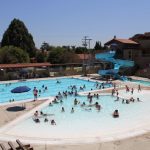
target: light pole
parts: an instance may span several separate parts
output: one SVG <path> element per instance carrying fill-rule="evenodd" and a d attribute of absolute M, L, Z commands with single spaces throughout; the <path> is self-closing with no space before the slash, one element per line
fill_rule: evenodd
<path fill-rule="evenodd" d="M 87 76 L 86 71 L 86 65 L 87 65 L 85 61 L 85 50 L 87 49 L 88 43 L 89 45 L 89 49 L 88 47 L 89 51 L 89 59 L 88 57 L 89 61 L 90 61 L 91 61 L 90 54 L 91 56 L 90 51 L 90 41 L 93 39 L 89 39 L 88 36 L 84 36 L 84 38 L 82 40 L 82 45 L 83 45 L 85 49 L 84 48 L 84 53 L 83 66 L 83 75 L 86 76 Z M 89 62 L 89 63 L 90 63 L 91 62 Z"/>
<path fill-rule="evenodd" d="M 85 48 L 83 54 L 84 55 L 82 68 L 83 74 L 83 76 L 87 76 L 86 72 L 86 68 L 85 57 L 85 51 L 87 48 L 87 39 L 88 41 L 87 37 L 89 36 L 84 36 L 84 38 L 82 40 L 82 44 L 84 47 Z"/>

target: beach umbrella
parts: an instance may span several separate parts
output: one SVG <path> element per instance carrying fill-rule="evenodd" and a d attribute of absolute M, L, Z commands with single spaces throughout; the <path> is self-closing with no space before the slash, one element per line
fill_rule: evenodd
<path fill-rule="evenodd" d="M 12 93 L 20 93 L 27 92 L 31 90 L 29 87 L 25 86 L 20 86 L 18 87 L 17 87 L 11 90 Z"/>

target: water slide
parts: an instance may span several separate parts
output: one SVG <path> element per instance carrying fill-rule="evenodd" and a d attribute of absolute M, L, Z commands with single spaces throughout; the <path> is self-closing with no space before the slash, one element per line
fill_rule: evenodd
<path fill-rule="evenodd" d="M 110 62 L 114 64 L 114 68 L 112 69 L 104 70 L 100 70 L 99 69 L 98 74 L 103 75 L 112 75 L 114 78 L 123 80 L 127 80 L 127 77 L 123 76 L 121 76 L 118 74 L 120 67 L 126 67 L 124 68 L 133 67 L 134 65 L 134 61 L 126 60 L 116 59 L 114 58 L 115 54 L 115 51 L 107 51 L 109 52 L 100 53 L 96 54 L 95 57 L 97 60 L 101 60 L 106 62 Z"/>

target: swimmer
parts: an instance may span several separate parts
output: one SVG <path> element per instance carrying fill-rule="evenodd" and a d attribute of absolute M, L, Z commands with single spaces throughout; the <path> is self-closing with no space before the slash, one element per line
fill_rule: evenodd
<path fill-rule="evenodd" d="M 126 102 L 124 101 L 126 100 L 122 99 L 122 103 Z"/>
<path fill-rule="evenodd" d="M 126 103 L 127 104 L 131 103 L 130 102 L 127 98 Z"/>
<path fill-rule="evenodd" d="M 56 97 L 53 102 L 54 104 L 55 102 L 55 104 L 59 102 L 56 100 Z"/>
<path fill-rule="evenodd" d="M 40 115 L 44 115 L 42 111 L 40 111 Z"/>
<path fill-rule="evenodd" d="M 61 83 L 58 79 L 56 83 L 60 84 Z"/>
<path fill-rule="evenodd" d="M 84 90 L 83 87 L 80 87 L 80 90 Z"/>
<path fill-rule="evenodd" d="M 61 112 L 65 112 L 64 106 L 63 108 L 62 106 Z"/>
<path fill-rule="evenodd" d="M 34 116 L 37 117 L 38 117 L 39 113 L 38 111 L 35 111 Z"/>
<path fill-rule="evenodd" d="M 51 120 L 51 125 L 56 125 L 56 124 L 55 120 Z"/>
<path fill-rule="evenodd" d="M 134 90 L 132 87 L 131 92 L 132 95 L 134 91 Z"/>
<path fill-rule="evenodd" d="M 74 104 L 75 105 L 79 104 L 78 103 L 77 99 L 75 97 Z"/>
<path fill-rule="evenodd" d="M 52 103 L 50 101 L 49 106 L 52 106 Z"/>
<path fill-rule="evenodd" d="M 141 91 L 141 87 L 139 83 L 138 88 L 138 92 Z"/>
<path fill-rule="evenodd" d="M 119 116 L 119 114 L 118 110 L 115 110 L 113 113 L 113 117 L 116 118 L 120 117 Z"/>
<path fill-rule="evenodd" d="M 141 101 L 138 97 L 137 100 L 138 102 L 142 102 Z"/>
<path fill-rule="evenodd" d="M 46 118 L 45 117 L 44 122 L 48 122 L 48 119 Z"/>
<path fill-rule="evenodd" d="M 74 108 L 72 106 L 71 113 L 74 113 Z"/>
<path fill-rule="evenodd" d="M 91 96 L 91 93 L 89 92 L 87 96 L 88 100 Z"/>
<path fill-rule="evenodd" d="M 96 98 L 99 99 L 99 94 L 96 94 Z"/>
<path fill-rule="evenodd" d="M 37 123 L 41 123 L 40 122 L 39 118 L 37 118 L 33 120 Z"/>
<path fill-rule="evenodd" d="M 74 94 L 76 96 L 78 96 L 77 89 Z"/>
<path fill-rule="evenodd" d="M 101 108 L 101 105 L 97 104 L 96 107 L 96 108 L 99 112 Z"/>
<path fill-rule="evenodd" d="M 85 106 L 86 105 L 84 101 L 81 105 L 81 107 Z"/>
<path fill-rule="evenodd" d="M 93 100 L 91 99 L 94 97 L 90 96 L 89 103 L 91 104 Z"/>

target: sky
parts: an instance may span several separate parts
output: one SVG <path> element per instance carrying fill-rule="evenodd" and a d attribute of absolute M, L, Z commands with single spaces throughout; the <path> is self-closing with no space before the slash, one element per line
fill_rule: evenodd
<path fill-rule="evenodd" d="M 117 38 L 128 38 L 138 33 L 150 32 L 150 0 L 0 0 L 0 41 L 2 38 L 3 34 L 8 27 L 11 21 L 15 18 L 19 19 L 24 22 L 29 31 L 32 35 L 37 48 L 39 48 L 43 42 L 47 42 L 51 45 L 58 46 L 67 45 L 78 46 L 82 46 L 82 40 L 84 36 L 88 36 L 88 38 L 92 39 L 91 43 L 91 47 L 93 47 L 96 41 L 101 41 L 103 44 L 114 37 L 115 34 Z"/>

